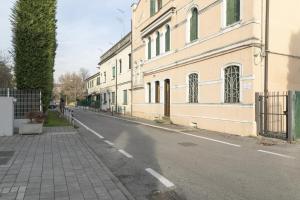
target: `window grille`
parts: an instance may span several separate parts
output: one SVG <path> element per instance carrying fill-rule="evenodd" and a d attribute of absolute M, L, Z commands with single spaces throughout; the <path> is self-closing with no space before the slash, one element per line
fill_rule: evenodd
<path fill-rule="evenodd" d="M 192 103 L 198 103 L 198 74 L 194 73 L 189 75 L 189 102 Z"/>
<path fill-rule="evenodd" d="M 225 68 L 225 73 L 224 71 L 225 78 L 224 76 L 225 81 L 225 85 L 224 89 L 225 95 L 225 103 L 239 103 L 240 101 L 240 71 L 239 66 L 232 65 L 234 66 L 229 66 Z"/>

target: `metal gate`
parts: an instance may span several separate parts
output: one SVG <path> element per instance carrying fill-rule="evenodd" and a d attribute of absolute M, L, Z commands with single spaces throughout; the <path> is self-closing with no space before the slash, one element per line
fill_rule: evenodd
<path fill-rule="evenodd" d="M 259 134 L 263 136 L 276 138 L 283 139 L 288 139 L 288 119 L 289 97 L 288 92 L 270 92 L 266 94 L 256 93 L 256 109 L 257 127 Z"/>

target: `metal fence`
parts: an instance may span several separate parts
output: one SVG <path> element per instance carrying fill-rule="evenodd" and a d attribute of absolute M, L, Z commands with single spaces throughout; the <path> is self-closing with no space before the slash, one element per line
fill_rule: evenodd
<path fill-rule="evenodd" d="M 256 95 L 257 123 L 258 130 L 259 134 L 264 136 L 277 138 L 284 139 L 288 139 L 288 121 L 289 101 L 289 97 L 288 92 L 270 92 L 266 94 L 257 93 Z"/>
<path fill-rule="evenodd" d="M 5 97 L 12 97 L 16 99 L 15 105 L 14 114 L 15 119 L 25 119 L 28 112 L 33 112 L 42 111 L 41 95 L 41 91 L 39 90 L 23 90 L 4 88 L 0 88 L 0 96 Z"/>

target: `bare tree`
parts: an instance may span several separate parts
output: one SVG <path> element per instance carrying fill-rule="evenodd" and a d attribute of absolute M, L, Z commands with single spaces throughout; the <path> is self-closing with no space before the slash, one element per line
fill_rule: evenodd
<path fill-rule="evenodd" d="M 87 70 L 82 68 L 78 73 L 68 73 L 64 74 L 59 77 L 59 82 L 61 89 L 61 93 L 67 97 L 67 101 L 70 102 L 74 102 L 78 99 L 82 99 L 84 97 L 85 89 L 85 80 L 88 76 L 88 72 Z"/>
<path fill-rule="evenodd" d="M 10 56 L 7 55 L 2 52 L 0 52 L 0 88 L 8 88 L 13 87 L 13 82 L 12 65 L 10 63 Z"/>

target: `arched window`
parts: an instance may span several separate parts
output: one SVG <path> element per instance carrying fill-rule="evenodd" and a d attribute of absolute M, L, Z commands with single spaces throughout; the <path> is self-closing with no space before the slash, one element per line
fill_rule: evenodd
<path fill-rule="evenodd" d="M 240 101 L 240 67 L 236 65 L 232 65 L 227 67 L 224 69 L 224 82 L 225 80 L 224 87 L 225 103 L 239 103 Z"/>
<path fill-rule="evenodd" d="M 160 34 L 158 31 L 156 34 L 156 56 L 160 55 Z"/>
<path fill-rule="evenodd" d="M 165 41 L 165 52 L 171 51 L 170 50 L 170 26 L 168 25 L 166 26 Z"/>
<path fill-rule="evenodd" d="M 151 57 L 151 48 L 152 50 L 151 45 L 151 37 L 149 37 L 148 40 L 148 46 L 147 44 L 148 52 L 148 58 L 150 61 Z"/>
<path fill-rule="evenodd" d="M 198 39 L 198 12 L 197 8 L 193 8 L 191 11 L 190 26 L 190 42 L 191 42 Z"/>
<path fill-rule="evenodd" d="M 226 26 L 228 26 L 237 22 L 240 21 L 240 0 L 226 0 L 225 3 L 226 17 Z"/>
<path fill-rule="evenodd" d="M 189 103 L 198 103 L 198 74 L 194 73 L 193 73 L 189 75 Z"/>

